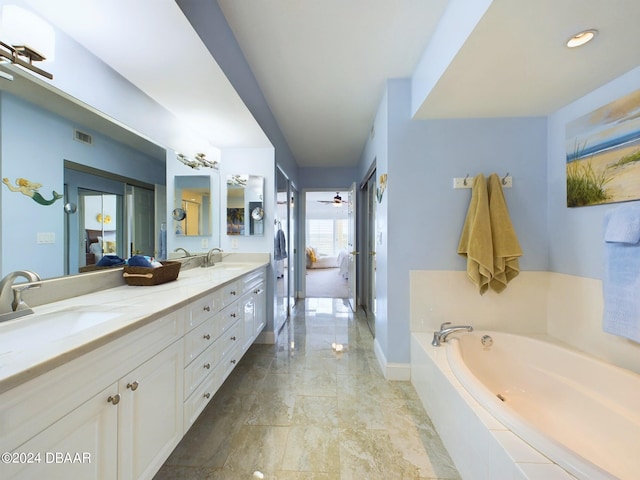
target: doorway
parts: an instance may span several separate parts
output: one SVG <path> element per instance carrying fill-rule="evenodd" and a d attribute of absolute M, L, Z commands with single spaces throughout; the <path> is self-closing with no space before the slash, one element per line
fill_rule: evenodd
<path fill-rule="evenodd" d="M 349 298 L 348 280 L 349 276 L 349 191 L 344 188 L 334 190 L 323 190 L 305 191 L 305 273 L 304 277 L 305 287 L 305 297 L 330 298 Z"/>
<path fill-rule="evenodd" d="M 374 166 L 360 187 L 363 201 L 363 233 L 362 246 L 363 256 L 361 265 L 363 270 L 362 274 L 363 288 L 362 308 L 365 311 L 367 323 L 375 338 L 376 293 L 376 209 L 377 205 L 376 188 L 376 170 Z"/>

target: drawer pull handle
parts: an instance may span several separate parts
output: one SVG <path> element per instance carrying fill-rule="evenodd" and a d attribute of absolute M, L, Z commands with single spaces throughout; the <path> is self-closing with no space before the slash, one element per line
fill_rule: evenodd
<path fill-rule="evenodd" d="M 202 336 L 204 337 L 203 338 L 207 340 L 210 340 L 211 337 L 210 334 L 206 334 Z"/>
<path fill-rule="evenodd" d="M 229 340 L 236 341 L 236 336 L 233 336 L 229 338 L 231 339 Z"/>
<path fill-rule="evenodd" d="M 138 386 L 139 386 L 139 382 L 137 381 L 133 381 L 135 382 L 129 383 L 127 384 L 126 388 L 130 389 L 133 391 L 137 390 Z"/>
<path fill-rule="evenodd" d="M 236 360 L 234 359 L 233 358 L 230 362 L 230 363 L 235 364 L 236 364 Z"/>
<path fill-rule="evenodd" d="M 211 308 L 209 305 L 207 305 L 203 307 L 203 310 L 209 312 L 210 312 Z"/>
<path fill-rule="evenodd" d="M 116 405 L 119 403 L 120 399 L 120 395 L 118 394 L 111 396 L 108 397 L 107 402 L 114 404 L 112 405 Z"/>
<path fill-rule="evenodd" d="M 208 391 L 206 394 L 205 392 L 204 396 L 203 394 L 204 398 L 209 399 L 211 395 Z"/>
<path fill-rule="evenodd" d="M 206 369 L 210 369 L 211 366 L 210 363 L 206 363 L 205 365 L 204 363 L 204 368 Z"/>

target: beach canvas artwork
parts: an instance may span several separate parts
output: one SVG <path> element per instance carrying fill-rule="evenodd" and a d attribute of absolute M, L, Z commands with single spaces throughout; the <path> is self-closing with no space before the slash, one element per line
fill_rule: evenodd
<path fill-rule="evenodd" d="M 567 124 L 566 135 L 567 207 L 573 207 L 630 201 L 640 199 L 640 89 L 639 89 Z"/>

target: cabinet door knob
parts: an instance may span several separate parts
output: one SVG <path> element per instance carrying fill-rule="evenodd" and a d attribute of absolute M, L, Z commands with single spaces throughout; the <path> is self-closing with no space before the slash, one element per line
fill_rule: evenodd
<path fill-rule="evenodd" d="M 230 363 L 235 364 L 236 364 L 236 360 L 234 359 L 233 358 L 230 362 Z"/>
<path fill-rule="evenodd" d="M 207 305 L 205 306 L 204 306 L 203 310 L 209 312 L 211 309 L 212 308 L 208 305 Z"/>
<path fill-rule="evenodd" d="M 234 317 L 235 319 L 236 315 L 235 313 L 231 313 L 230 315 L 233 319 Z"/>
<path fill-rule="evenodd" d="M 211 395 L 211 394 L 207 392 L 206 394 L 205 392 L 204 396 L 203 394 L 204 398 L 209 399 Z"/>
<path fill-rule="evenodd" d="M 236 291 L 231 291 L 230 294 L 234 296 L 236 295 Z"/>
<path fill-rule="evenodd" d="M 229 338 L 231 339 L 229 340 L 236 341 L 236 336 L 233 336 Z"/>
<path fill-rule="evenodd" d="M 120 399 L 120 395 L 118 394 L 111 396 L 108 397 L 107 402 L 114 404 L 112 405 L 116 405 L 119 403 Z"/>
<path fill-rule="evenodd" d="M 210 340 L 211 337 L 210 334 L 206 334 L 202 336 L 204 337 L 203 338 L 207 340 Z"/>
<path fill-rule="evenodd" d="M 129 383 L 127 384 L 126 388 L 130 389 L 133 391 L 137 390 L 138 386 L 139 386 L 139 382 L 137 381 L 133 381 L 135 382 Z"/>

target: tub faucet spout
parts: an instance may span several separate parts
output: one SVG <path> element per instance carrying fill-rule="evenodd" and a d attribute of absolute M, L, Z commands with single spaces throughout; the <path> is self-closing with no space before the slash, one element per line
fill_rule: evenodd
<path fill-rule="evenodd" d="M 440 346 L 442 342 L 446 342 L 448 336 L 452 333 L 459 331 L 473 332 L 473 327 L 469 325 L 449 326 L 452 322 L 446 322 L 440 325 L 440 330 L 434 333 L 432 344 L 434 346 Z"/>

